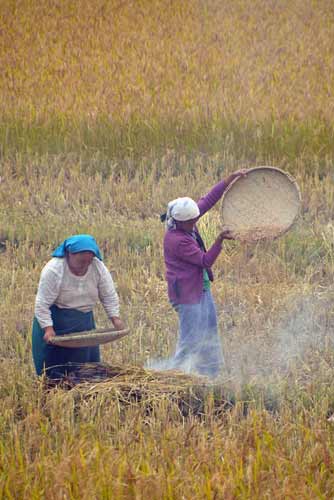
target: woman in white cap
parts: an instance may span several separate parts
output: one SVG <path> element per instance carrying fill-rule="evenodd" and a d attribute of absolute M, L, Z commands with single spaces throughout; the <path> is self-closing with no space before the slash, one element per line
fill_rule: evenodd
<path fill-rule="evenodd" d="M 166 223 L 166 231 L 164 239 L 164 256 L 169 299 L 179 317 L 179 335 L 175 354 L 170 363 L 170 367 L 180 369 L 187 372 L 195 372 L 215 378 L 219 373 L 223 365 L 223 354 L 217 326 L 217 317 L 215 305 L 210 289 L 213 276 L 211 268 L 222 249 L 222 243 L 224 239 L 233 239 L 233 235 L 227 230 L 220 233 L 211 248 L 207 251 L 196 225 L 197 220 L 218 202 L 226 189 L 233 180 L 240 176 L 245 175 L 246 170 L 240 170 L 232 174 L 226 179 L 215 185 L 211 191 L 197 202 L 188 197 L 174 199 L 168 204 L 167 213 L 161 217 Z"/>

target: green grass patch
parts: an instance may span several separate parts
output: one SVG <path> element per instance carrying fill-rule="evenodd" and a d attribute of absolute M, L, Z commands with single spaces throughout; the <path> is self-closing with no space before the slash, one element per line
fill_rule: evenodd
<path fill-rule="evenodd" d="M 32 156 L 71 154 L 79 156 L 84 165 L 98 155 L 99 160 L 95 166 L 95 170 L 107 175 L 118 169 L 112 161 L 123 163 L 125 159 L 137 160 L 144 156 L 159 156 L 169 149 L 187 155 L 190 159 L 198 154 L 211 155 L 233 155 L 238 161 L 250 164 L 257 162 L 271 164 L 279 158 L 291 166 L 290 171 L 298 170 L 293 166 L 297 157 L 303 160 L 303 171 L 311 173 L 317 168 L 317 172 L 324 173 L 329 169 L 327 159 L 334 154 L 334 126 L 320 119 L 275 121 L 258 122 L 243 120 L 237 121 L 222 117 L 203 118 L 180 122 L 172 118 L 145 120 L 138 116 L 134 116 L 126 122 L 114 121 L 100 115 L 92 122 L 88 120 L 77 121 L 69 117 L 55 117 L 42 122 L 33 121 L 2 119 L 0 126 L 1 155 L 3 159 L 17 155 Z"/>

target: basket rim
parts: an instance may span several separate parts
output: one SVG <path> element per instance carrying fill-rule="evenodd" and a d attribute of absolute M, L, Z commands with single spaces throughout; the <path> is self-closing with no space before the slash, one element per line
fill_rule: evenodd
<path fill-rule="evenodd" d="M 57 335 L 49 340 L 50 343 L 56 345 L 59 341 L 59 343 L 63 343 L 80 340 L 92 340 L 100 338 L 103 339 L 112 338 L 116 338 L 120 336 L 126 336 L 129 332 L 129 328 L 120 330 L 110 329 L 104 329 L 96 330 L 81 332 L 73 332 L 73 333 Z"/>
<path fill-rule="evenodd" d="M 277 167 L 269 166 L 256 166 L 258 167 L 253 167 L 249 169 L 246 169 L 246 176 L 254 172 L 262 170 L 267 171 L 275 171 L 281 174 L 291 182 L 296 188 L 297 194 L 298 192 L 299 201 L 302 201 L 302 198 L 300 189 L 298 184 L 296 180 L 290 173 L 283 170 Z M 238 181 L 244 177 L 241 176 L 234 179 L 233 180 L 228 186 L 225 190 L 222 197 L 222 201 L 223 201 L 226 194 L 231 190 L 232 186 L 238 182 Z"/>

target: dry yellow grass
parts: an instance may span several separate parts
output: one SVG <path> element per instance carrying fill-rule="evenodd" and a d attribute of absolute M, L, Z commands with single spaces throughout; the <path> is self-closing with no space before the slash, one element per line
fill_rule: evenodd
<path fill-rule="evenodd" d="M 180 2 L 176 0 L 102 1 L 91 2 L 87 0 L 55 2 L 47 0 L 43 2 L 7 0 L 1 3 L 2 25 L 0 35 L 0 57 L 2 70 L 0 76 L 1 143 L 4 151 L 50 152 L 79 151 L 86 154 L 95 151 L 116 156 L 140 154 L 161 147 L 192 149 L 214 152 L 224 149 L 259 157 L 260 153 L 271 156 L 283 152 L 292 160 L 296 153 L 324 157 L 332 152 L 334 101 L 332 93 L 334 86 L 334 55 L 331 41 L 334 37 L 334 8 L 331 0 L 253 1 L 237 0 Z"/>
<path fill-rule="evenodd" d="M 333 430 L 326 417 L 334 411 L 333 372 L 334 179 L 333 174 L 333 4 L 330 0 L 234 1 L 69 1 L 3 0 L 0 5 L 0 277 L 0 498 L 13 499 L 138 499 L 333 498 Z M 96 237 L 118 285 L 123 315 L 132 331 L 130 336 L 103 348 L 103 360 L 114 366 L 136 365 L 140 373 L 148 358 L 165 357 L 175 349 L 177 319 L 167 302 L 162 254 L 163 228 L 158 218 L 169 200 L 185 194 L 197 198 L 235 167 L 271 164 L 295 174 L 303 195 L 303 210 L 296 227 L 279 240 L 254 244 L 227 243 L 217 263 L 214 289 L 226 359 L 224 384 L 203 396 L 200 416 L 182 414 L 176 400 L 154 396 L 149 413 L 146 404 L 125 404 L 119 387 L 112 391 L 97 390 L 87 399 L 86 386 L 71 392 L 55 389 L 46 394 L 34 375 L 31 357 L 31 324 L 35 294 L 40 273 L 52 250 L 67 235 L 87 231 Z M 201 230 L 208 246 L 221 228 L 219 205 L 201 220 Z M 217 412 L 217 401 L 227 389 L 235 404 L 229 411 Z M 97 307 L 97 325 L 105 326 L 105 314 Z"/>
<path fill-rule="evenodd" d="M 92 123 L 101 113 L 113 120 L 125 120 L 135 113 L 143 120 L 219 114 L 242 120 L 260 120 L 278 118 L 308 119 L 320 116 L 332 122 L 333 116 L 334 59 L 331 41 L 334 37 L 334 7 L 330 0 L 315 1 L 307 0 L 273 2 L 237 0 L 179 2 L 175 0 L 107 1 L 67 0 L 62 3 L 9 0 L 2 2 L 1 59 L 1 112 L 30 119 L 48 120 L 53 115 L 76 117 L 89 117 Z"/>
<path fill-rule="evenodd" d="M 147 414 L 147 402 L 125 405 L 122 391 L 128 382 L 130 392 L 139 388 L 129 379 L 118 385 L 83 387 L 76 392 L 53 391 L 45 398 L 34 378 L 31 356 L 30 330 L 34 299 L 40 271 L 56 244 L 70 233 L 82 231 L 93 233 L 102 247 L 107 265 L 112 268 L 121 298 L 122 313 L 133 333 L 127 338 L 103 348 L 103 360 L 113 365 L 143 365 L 148 358 L 169 356 L 175 345 L 177 323 L 166 297 L 161 244 L 164 230 L 157 216 L 171 196 L 186 193 L 197 197 L 216 181 L 216 169 L 206 170 L 206 160 L 198 156 L 193 173 L 175 175 L 178 159 L 155 158 L 157 163 L 166 165 L 172 174 L 158 179 L 140 167 L 134 178 L 85 174 L 78 164 L 68 168 L 62 158 L 28 160 L 24 167 L 12 160 L 2 164 L 1 200 L 1 239 L 4 251 L 0 254 L 1 284 L 1 374 L 0 385 L 2 408 L 0 453 L 4 471 L 0 481 L 1 495 L 6 498 L 147 498 L 213 498 L 286 497 L 293 494 L 299 497 L 328 496 L 333 492 L 331 469 L 331 429 L 325 417 L 334 410 L 334 395 L 332 390 L 333 358 L 331 339 L 334 324 L 332 279 L 334 268 L 332 231 L 334 187 L 330 171 L 324 179 L 300 174 L 298 178 L 304 201 L 303 217 L 292 231 L 277 241 L 255 245 L 228 244 L 216 267 L 216 279 L 213 290 L 216 298 L 227 364 L 222 391 L 232 394 L 236 405 L 230 412 L 217 414 L 215 401 L 208 391 L 200 403 L 203 417 L 183 417 L 176 400 L 146 384 L 138 386 L 153 402 L 152 412 Z M 218 205 L 200 224 L 206 241 L 210 244 L 219 230 L 220 210 Z M 105 314 L 98 307 L 97 320 L 100 326 L 105 324 Z M 215 158 L 209 160 L 215 168 Z M 87 389 L 93 396 L 87 399 Z"/>

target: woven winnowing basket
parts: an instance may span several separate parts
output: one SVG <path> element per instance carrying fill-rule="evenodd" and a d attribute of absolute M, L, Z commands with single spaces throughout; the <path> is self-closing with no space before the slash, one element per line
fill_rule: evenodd
<path fill-rule="evenodd" d="M 296 182 L 289 174 L 277 168 L 265 166 L 248 169 L 246 176 L 235 179 L 224 193 L 222 200 L 222 214 L 223 228 L 231 230 L 235 239 L 243 241 L 257 241 L 263 239 L 273 239 L 281 235 L 291 228 L 300 213 L 301 199 L 300 191 Z"/>
<path fill-rule="evenodd" d="M 90 347 L 114 341 L 128 335 L 129 331 L 128 329 L 121 330 L 102 329 L 98 330 L 94 330 L 83 332 L 74 333 L 62 335 L 56 335 L 55 337 L 51 338 L 50 343 L 57 346 L 69 348 L 86 347 Z"/>

